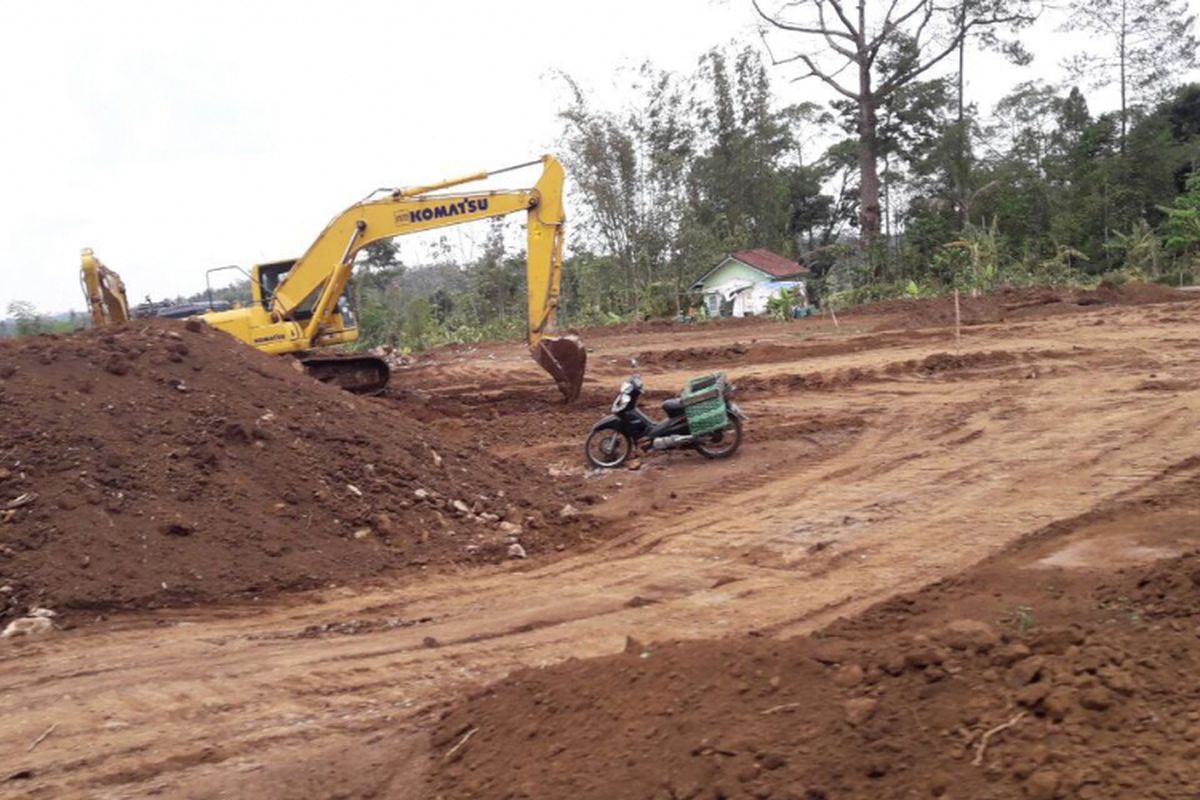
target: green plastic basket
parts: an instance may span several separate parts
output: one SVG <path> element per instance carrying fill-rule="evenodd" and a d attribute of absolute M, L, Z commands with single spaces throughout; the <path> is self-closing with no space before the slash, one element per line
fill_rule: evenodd
<path fill-rule="evenodd" d="M 691 380 L 680 396 L 688 421 L 691 434 L 701 436 L 710 434 L 727 427 L 727 411 L 724 397 L 725 391 L 725 373 L 716 373 Z"/>

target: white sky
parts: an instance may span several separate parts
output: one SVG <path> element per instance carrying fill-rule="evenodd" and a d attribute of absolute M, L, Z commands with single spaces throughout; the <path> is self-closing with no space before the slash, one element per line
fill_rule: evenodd
<path fill-rule="evenodd" d="M 84 307 L 78 286 L 79 249 L 86 246 L 123 276 L 133 301 L 199 291 L 206 268 L 298 256 L 334 214 L 379 186 L 411 185 L 528 160 L 553 148 L 562 91 L 548 73 L 565 70 L 613 104 L 613 70 L 651 59 L 661 67 L 689 71 L 708 48 L 733 40 L 757 43 L 756 20 L 748 0 L 627 0 L 511 3 L 497 0 L 394 0 L 186 2 L 174 0 L 0 2 L 0 318 L 14 299 L 30 300 L 44 313 Z M 971 55 L 969 95 L 987 107 L 1021 79 L 1059 79 L 1058 61 L 1073 41 L 1055 30 L 1057 19 L 1048 15 L 1026 41 L 1039 58 L 1023 71 L 983 55 Z M 789 83 L 792 66 L 771 73 L 782 102 L 826 98 L 816 82 Z M 458 227 L 446 231 L 464 249 L 485 231 Z M 506 185 L 525 185 L 536 179 L 536 170 L 506 178 Z"/>

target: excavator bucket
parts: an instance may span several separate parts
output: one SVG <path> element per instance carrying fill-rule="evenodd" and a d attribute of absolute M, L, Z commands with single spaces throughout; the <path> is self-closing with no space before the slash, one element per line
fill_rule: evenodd
<path fill-rule="evenodd" d="M 532 354 L 537 363 L 552 376 L 568 404 L 573 401 L 580 395 L 586 367 L 586 352 L 580 340 L 574 336 L 544 337 L 532 349 Z"/>
<path fill-rule="evenodd" d="M 304 372 L 319 381 L 332 384 L 352 393 L 369 395 L 378 394 L 387 386 L 390 376 L 390 370 L 386 362 L 379 357 L 364 355 L 352 355 L 331 354 L 322 356 L 304 355 L 300 359 Z"/>

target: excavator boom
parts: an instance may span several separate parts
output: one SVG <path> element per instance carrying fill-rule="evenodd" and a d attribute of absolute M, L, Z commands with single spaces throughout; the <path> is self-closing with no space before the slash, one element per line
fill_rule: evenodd
<path fill-rule="evenodd" d="M 277 324 L 293 321 L 299 326 L 298 336 L 286 338 L 278 349 L 304 349 L 345 340 L 346 327 L 338 305 L 351 276 L 355 254 L 374 241 L 525 211 L 527 216 L 527 270 L 528 302 L 527 342 L 534 360 L 551 374 L 568 403 L 579 395 L 586 366 L 586 352 L 575 337 L 554 337 L 561 279 L 564 215 L 562 198 L 563 172 L 561 164 L 550 155 L 538 161 L 410 189 L 394 190 L 382 197 L 357 203 L 333 219 L 275 288 L 269 304 L 271 322 Z M 491 177 L 501 172 L 541 163 L 544 172 L 532 189 L 452 193 L 433 193 Z M 221 318 L 209 318 L 220 328 Z M 328 370 L 329 358 L 322 361 Z"/>

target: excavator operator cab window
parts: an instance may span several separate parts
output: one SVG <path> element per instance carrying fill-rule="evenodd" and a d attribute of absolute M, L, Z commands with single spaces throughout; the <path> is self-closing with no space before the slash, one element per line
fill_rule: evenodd
<path fill-rule="evenodd" d="M 261 294 L 261 301 L 264 309 L 270 310 L 276 289 L 295 263 L 295 259 L 258 266 L 258 275 Z"/>

